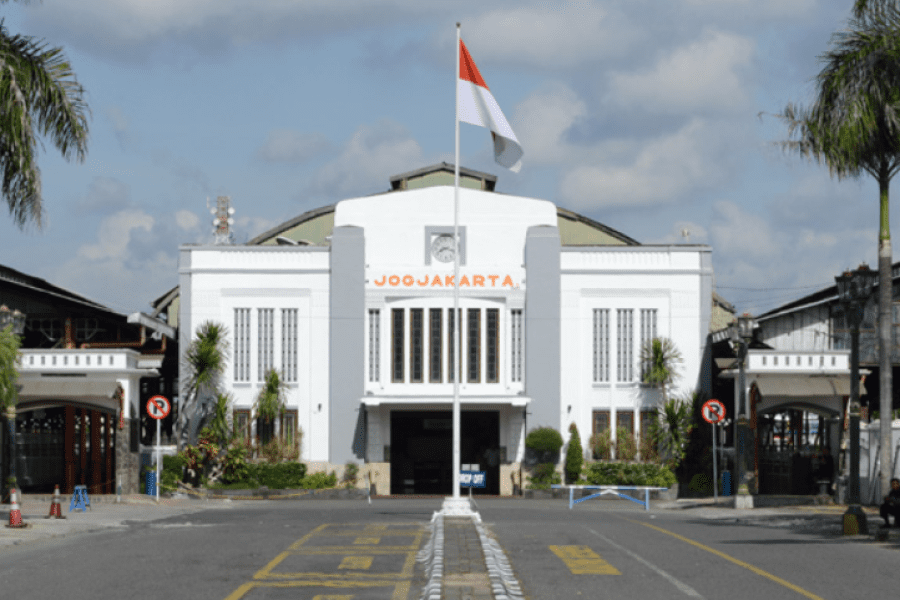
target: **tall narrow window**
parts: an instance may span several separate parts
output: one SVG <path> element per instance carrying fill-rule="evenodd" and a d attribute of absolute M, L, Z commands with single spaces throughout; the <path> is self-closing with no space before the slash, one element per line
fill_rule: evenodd
<path fill-rule="evenodd" d="M 280 437 L 292 450 L 295 449 L 297 441 L 297 434 L 298 411 L 295 409 L 289 409 L 284 411 L 281 417 L 280 430 Z"/>
<path fill-rule="evenodd" d="M 443 341 L 442 328 L 442 309 L 438 308 L 429 309 L 430 325 L 429 339 L 430 337 L 429 350 L 430 359 L 429 364 L 430 369 L 429 376 L 429 381 L 433 383 L 442 383 L 442 345 Z"/>
<path fill-rule="evenodd" d="M 392 349 L 391 353 L 392 365 L 392 382 L 401 383 L 404 381 L 404 309 L 392 309 Z"/>
<path fill-rule="evenodd" d="M 634 342 L 633 337 L 633 309 L 617 309 L 617 356 L 618 360 L 617 367 L 617 381 L 628 382 L 633 381 L 633 346 Z"/>
<path fill-rule="evenodd" d="M 470 383 L 479 383 L 481 378 L 480 359 L 481 354 L 480 341 L 480 317 L 481 310 L 470 308 L 467 312 L 467 381 Z"/>
<path fill-rule="evenodd" d="M 512 382 L 522 382 L 523 359 L 522 352 L 523 348 L 522 315 L 522 309 L 513 309 L 511 312 L 511 322 L 510 326 L 511 336 L 510 369 Z"/>
<path fill-rule="evenodd" d="M 410 310 L 410 382 L 417 383 L 423 383 L 423 367 L 424 355 L 423 340 L 424 330 L 423 315 L 424 311 L 420 308 L 414 308 Z"/>
<path fill-rule="evenodd" d="M 593 382 L 609 382 L 609 351 L 610 343 L 609 320 L 609 309 L 593 309 Z"/>
<path fill-rule="evenodd" d="M 267 372 L 273 368 L 274 338 L 274 309 L 258 309 L 258 380 L 263 381 Z"/>
<path fill-rule="evenodd" d="M 235 324 L 234 329 L 234 382 L 250 382 L 250 308 L 235 308 L 234 313 Z"/>
<path fill-rule="evenodd" d="M 594 410 L 592 413 L 592 434 L 602 434 L 610 430 L 610 411 L 606 410 Z M 593 457 L 596 459 L 608 459 L 611 457 L 608 448 L 600 451 L 601 453 L 593 452 Z"/>
<path fill-rule="evenodd" d="M 251 440 L 251 421 L 250 419 L 251 413 L 249 409 L 234 409 L 233 414 L 233 419 L 234 435 L 245 440 Z"/>
<path fill-rule="evenodd" d="M 368 382 L 376 382 L 380 381 L 380 377 L 379 373 L 380 369 L 380 309 L 371 309 L 368 311 L 369 319 L 369 343 Z"/>
<path fill-rule="evenodd" d="M 454 318 L 453 309 L 448 309 L 448 375 L 449 373 L 448 382 L 455 382 L 456 372 L 454 361 L 454 351 L 457 347 L 457 333 L 455 330 L 456 319 Z M 460 345 L 456 354 L 458 363 L 458 368 L 461 373 L 462 369 L 462 350 Z M 461 322 L 462 309 L 459 309 L 458 314 Z M 460 322 L 460 330 L 459 332 L 460 338 L 462 333 L 462 323 Z"/>
<path fill-rule="evenodd" d="M 297 360 L 298 346 L 298 309 L 282 309 L 281 313 L 282 325 L 281 354 L 281 366 L 285 382 L 290 383 L 297 382 L 298 376 L 298 364 Z"/>
<path fill-rule="evenodd" d="M 641 340 L 641 349 L 646 348 L 657 335 L 657 309 L 641 309 L 640 314 Z M 649 360 L 643 360 L 642 364 L 641 381 L 650 369 L 651 365 Z"/>
<path fill-rule="evenodd" d="M 499 380 L 499 362 L 498 358 L 499 350 L 499 309 L 486 309 L 486 382 L 491 383 L 497 383 Z"/>

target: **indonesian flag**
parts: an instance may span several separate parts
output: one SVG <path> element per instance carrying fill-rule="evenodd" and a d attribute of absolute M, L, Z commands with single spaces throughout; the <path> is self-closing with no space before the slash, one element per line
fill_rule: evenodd
<path fill-rule="evenodd" d="M 522 149 L 515 135 L 475 64 L 464 43 L 460 39 L 460 57 L 458 91 L 458 117 L 461 121 L 490 129 L 492 134 L 496 162 L 516 173 L 521 167 Z"/>

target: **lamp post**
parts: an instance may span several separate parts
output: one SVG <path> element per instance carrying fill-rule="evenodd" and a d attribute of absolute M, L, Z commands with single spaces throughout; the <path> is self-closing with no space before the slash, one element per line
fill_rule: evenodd
<path fill-rule="evenodd" d="M 752 315 L 745 313 L 739 317 L 732 323 L 730 332 L 731 340 L 737 348 L 739 372 L 738 383 L 737 432 L 735 466 L 735 480 L 737 487 L 737 493 L 735 497 L 735 508 L 752 508 L 752 497 L 750 493 L 751 467 L 749 463 L 749 410 L 746 395 L 745 372 L 745 361 L 755 325 Z"/>
<path fill-rule="evenodd" d="M 859 430 L 860 418 L 859 387 L 859 330 L 864 314 L 864 308 L 877 278 L 877 273 L 864 264 L 854 271 L 846 271 L 841 275 L 835 277 L 840 302 L 843 304 L 846 318 L 851 330 L 851 360 L 849 416 L 850 422 L 850 472 L 848 508 L 843 517 L 843 534 L 848 535 L 864 534 L 868 532 L 866 517 L 860 506 L 859 460 L 860 456 Z"/>
<path fill-rule="evenodd" d="M 18 336 L 22 335 L 24 331 L 25 321 L 25 315 L 17 309 L 12 311 L 7 306 L 3 305 L 0 308 L 0 330 L 4 330 L 9 326 L 12 333 Z M 15 401 L 13 400 L 7 407 L 6 414 L 9 431 L 9 458 L 10 470 L 9 474 L 10 480 L 15 480 L 16 476 L 15 463 L 15 426 L 16 414 Z"/>

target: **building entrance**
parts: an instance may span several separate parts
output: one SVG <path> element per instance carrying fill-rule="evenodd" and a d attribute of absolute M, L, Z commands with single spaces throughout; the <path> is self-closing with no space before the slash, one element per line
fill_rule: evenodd
<path fill-rule="evenodd" d="M 452 411 L 393 411 L 391 415 L 391 438 L 390 453 L 392 494 L 452 494 Z M 474 494 L 499 494 L 499 467 L 500 461 L 499 436 L 499 411 L 461 411 L 461 463 L 466 464 L 479 464 L 480 470 L 486 472 L 487 488 L 473 490 Z"/>

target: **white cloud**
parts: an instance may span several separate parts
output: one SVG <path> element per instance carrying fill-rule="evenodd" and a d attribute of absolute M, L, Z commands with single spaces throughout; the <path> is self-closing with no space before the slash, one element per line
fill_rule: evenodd
<path fill-rule="evenodd" d="M 646 142 L 629 164 L 615 165 L 610 156 L 602 157 L 597 164 L 584 164 L 571 169 L 563 175 L 560 184 L 560 197 L 569 206 L 576 210 L 590 210 L 602 207 L 625 206 L 630 207 L 656 205 L 674 202 L 689 191 L 710 186 L 720 180 L 724 174 L 713 160 L 718 144 L 715 124 L 694 119 L 674 134 Z"/>
<path fill-rule="evenodd" d="M 782 255 L 785 249 L 783 245 L 784 240 L 765 219 L 757 215 L 749 213 L 735 203 L 722 200 L 713 204 L 713 217 L 709 229 L 713 246 L 724 255 L 738 259 L 764 259 L 771 260 Z"/>
<path fill-rule="evenodd" d="M 561 83 L 552 83 L 531 94 L 516 107 L 513 119 L 513 128 L 523 147 L 527 149 L 527 159 L 530 164 L 558 163 L 568 160 L 572 150 L 565 137 L 570 128 L 581 118 L 587 114 L 587 105 L 572 89 Z"/>
<path fill-rule="evenodd" d="M 301 164 L 317 156 L 326 152 L 330 149 L 330 144 L 325 136 L 320 133 L 305 133 L 282 129 L 270 131 L 263 145 L 258 149 L 256 154 L 259 159 L 269 162 L 279 162 Z"/>
<path fill-rule="evenodd" d="M 640 73 L 614 73 L 611 78 L 611 99 L 623 106 L 637 105 L 657 112 L 669 114 L 694 113 L 698 110 L 727 112 L 746 109 L 749 94 L 739 74 L 740 69 L 748 65 L 754 55 L 754 42 L 746 37 L 724 32 L 712 32 L 704 35 L 701 39 L 666 54 L 648 71 Z"/>
<path fill-rule="evenodd" d="M 193 212 L 186 210 L 180 210 L 175 213 L 175 219 L 176 223 L 182 230 L 187 231 L 195 229 L 199 224 L 199 217 Z"/>
<path fill-rule="evenodd" d="M 309 192 L 330 197 L 341 197 L 387 187 L 389 175 L 410 170 L 423 164 L 422 150 L 418 143 L 410 137 L 407 130 L 395 122 L 384 120 L 374 125 L 365 125 L 358 128 L 341 151 L 339 156 L 318 170 L 309 188 Z"/>
<path fill-rule="evenodd" d="M 118 212 L 106 218 L 101 222 L 96 243 L 85 244 L 78 249 L 77 254 L 81 257 L 90 260 L 123 257 L 131 238 L 132 230 L 139 229 L 150 231 L 155 221 L 151 216 L 139 209 L 127 209 Z"/>
<path fill-rule="evenodd" d="M 593 2 L 570 1 L 550 5 L 518 6 L 514 8 L 492 10 L 466 21 L 462 34 L 476 61 L 501 61 L 543 67 L 567 67 L 595 62 L 601 59 L 621 55 L 646 34 L 640 28 L 629 24 L 616 9 Z"/>

